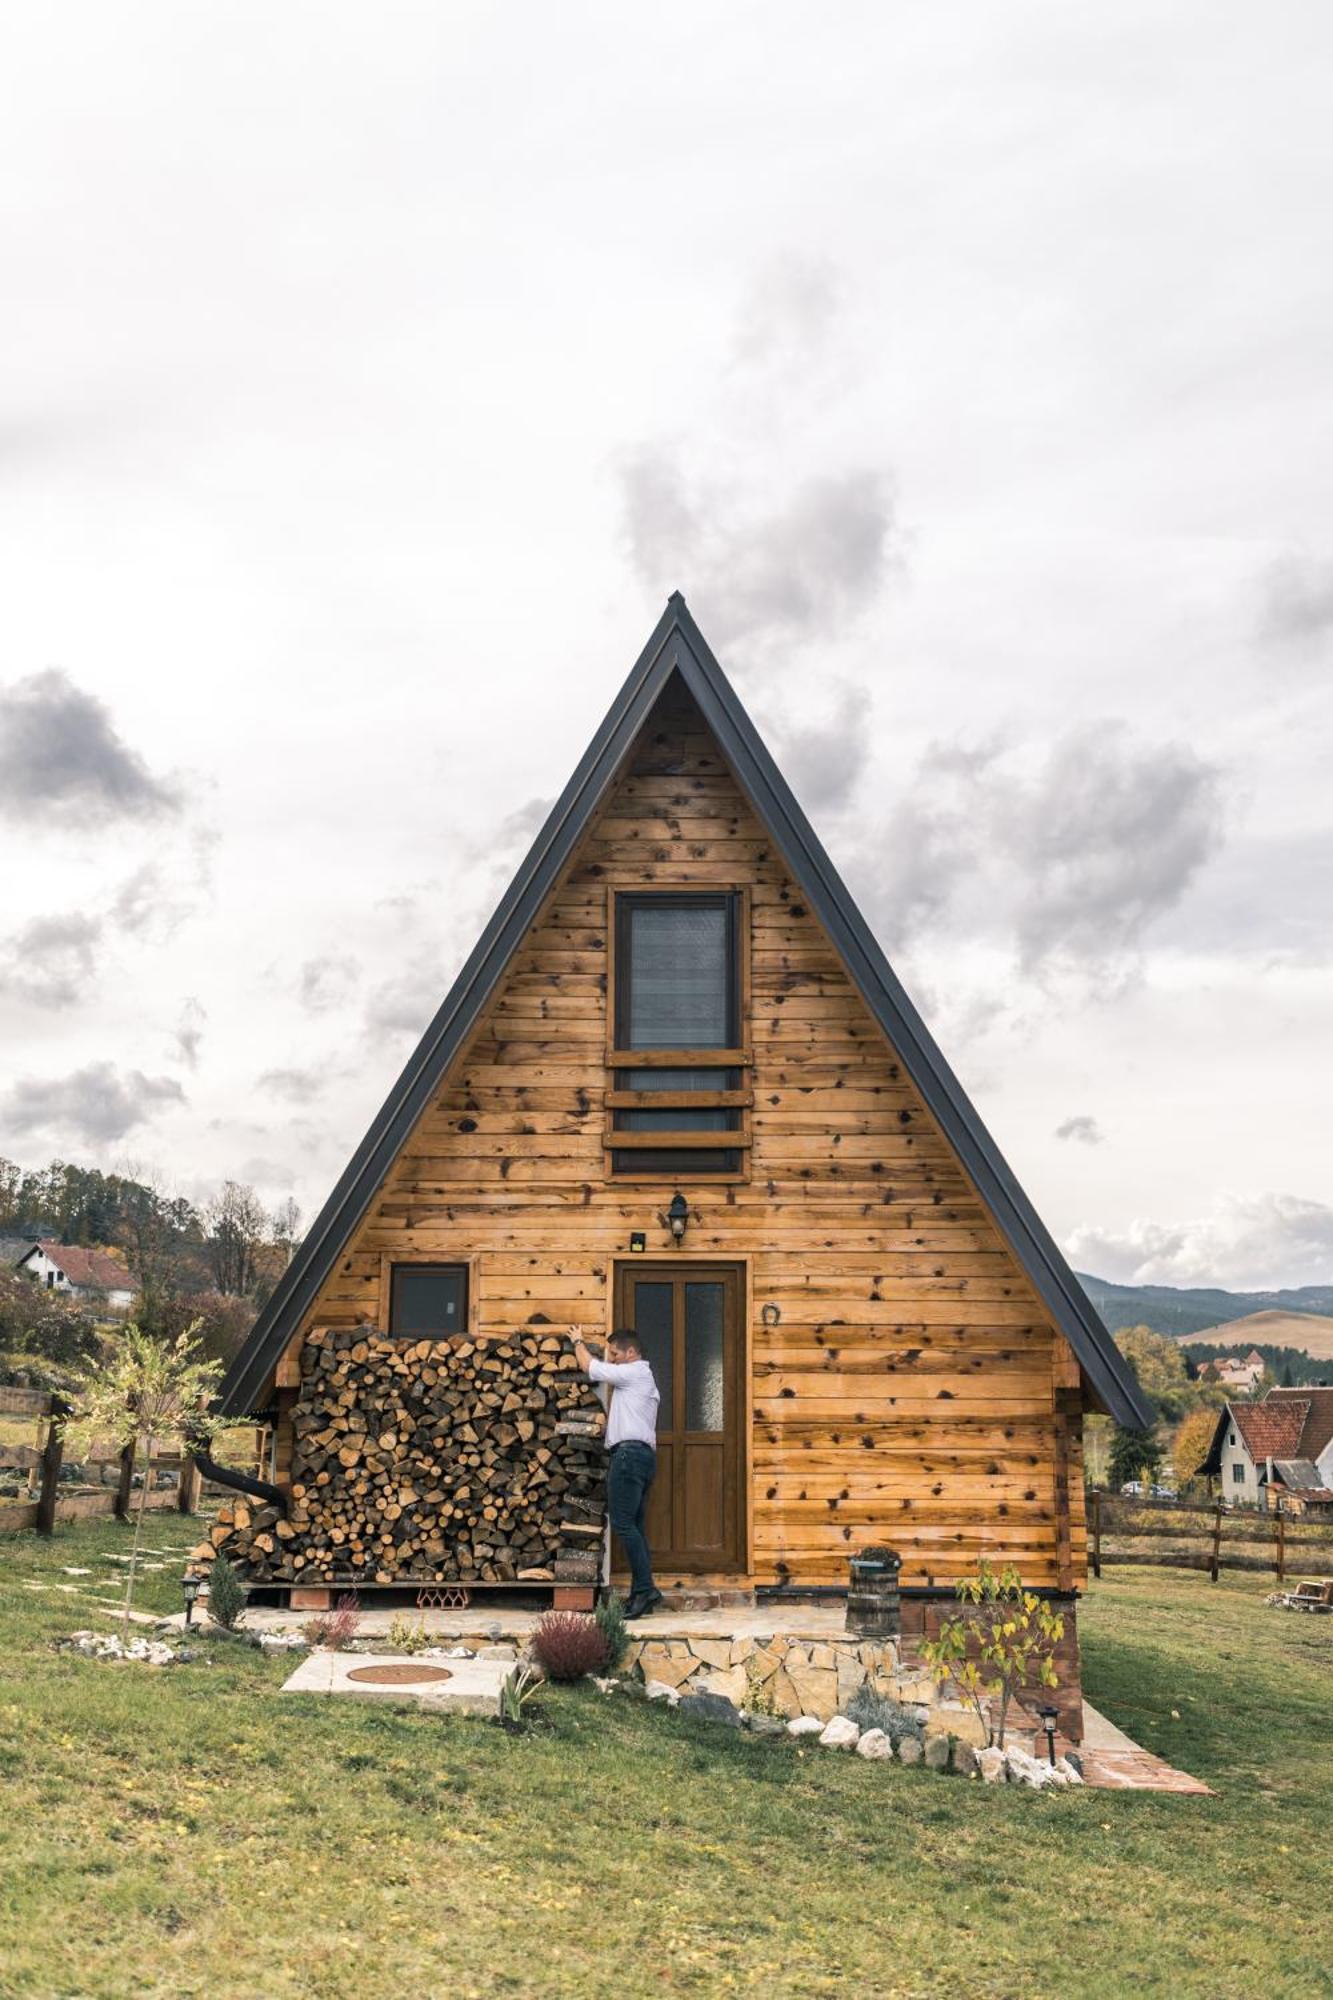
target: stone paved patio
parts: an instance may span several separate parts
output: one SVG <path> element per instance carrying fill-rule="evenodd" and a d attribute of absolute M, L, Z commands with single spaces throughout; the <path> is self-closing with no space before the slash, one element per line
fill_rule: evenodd
<path fill-rule="evenodd" d="M 1081 1752 L 1085 1782 L 1092 1788 L 1160 1791 L 1187 1795 L 1214 1796 L 1213 1790 L 1203 1782 L 1174 1768 L 1136 1743 L 1085 1700 L 1083 1710 L 1084 1740 Z"/>
<path fill-rule="evenodd" d="M 810 1641 L 847 1639 L 845 1616 L 842 1604 L 769 1604 L 663 1611 L 631 1624 L 631 1633 L 642 1639 L 751 1638 L 781 1634 Z M 531 1608 L 481 1604 L 464 1610 L 416 1609 L 404 1605 L 380 1606 L 370 1603 L 358 1615 L 358 1637 L 369 1638 L 387 1635 L 394 1620 L 405 1618 L 422 1627 L 434 1640 L 469 1642 L 489 1638 L 525 1643 L 546 1611 L 544 1605 Z M 246 1630 L 276 1632 L 298 1631 L 312 1617 L 311 1612 L 253 1605 L 245 1613 Z"/>

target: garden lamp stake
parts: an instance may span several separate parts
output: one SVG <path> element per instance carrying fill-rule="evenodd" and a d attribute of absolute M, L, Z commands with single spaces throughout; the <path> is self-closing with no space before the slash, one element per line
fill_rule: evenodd
<path fill-rule="evenodd" d="M 1056 1764 L 1055 1737 L 1059 1713 L 1055 1706 L 1047 1705 L 1040 1710 L 1042 1724 L 1045 1731 L 1049 1761 L 1052 1767 Z"/>

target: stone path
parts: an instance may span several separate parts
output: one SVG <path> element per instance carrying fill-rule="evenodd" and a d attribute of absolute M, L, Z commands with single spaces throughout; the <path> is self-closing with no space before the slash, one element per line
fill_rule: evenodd
<path fill-rule="evenodd" d="M 1201 1781 L 1176 1769 L 1138 1745 L 1085 1700 L 1083 1707 L 1084 1738 L 1081 1751 L 1085 1784 L 1094 1788 L 1147 1790 L 1190 1795 L 1215 1796 L 1211 1788 Z"/>

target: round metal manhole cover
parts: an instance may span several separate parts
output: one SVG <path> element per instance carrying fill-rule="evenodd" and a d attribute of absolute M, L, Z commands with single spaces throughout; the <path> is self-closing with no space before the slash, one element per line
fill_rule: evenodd
<path fill-rule="evenodd" d="M 346 1677 L 349 1681 L 385 1686 L 412 1686 L 443 1682 L 452 1678 L 451 1671 L 437 1666 L 405 1664 L 370 1666 L 349 1670 Z"/>

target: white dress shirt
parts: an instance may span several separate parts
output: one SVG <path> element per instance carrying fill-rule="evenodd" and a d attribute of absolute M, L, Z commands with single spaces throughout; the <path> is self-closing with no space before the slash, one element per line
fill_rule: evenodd
<path fill-rule="evenodd" d="M 608 1451 L 621 1442 L 638 1441 L 655 1449 L 659 1394 L 650 1365 L 643 1358 L 621 1364 L 589 1357 L 588 1376 L 592 1381 L 609 1385 L 614 1392 L 611 1398 L 605 1441 Z"/>

